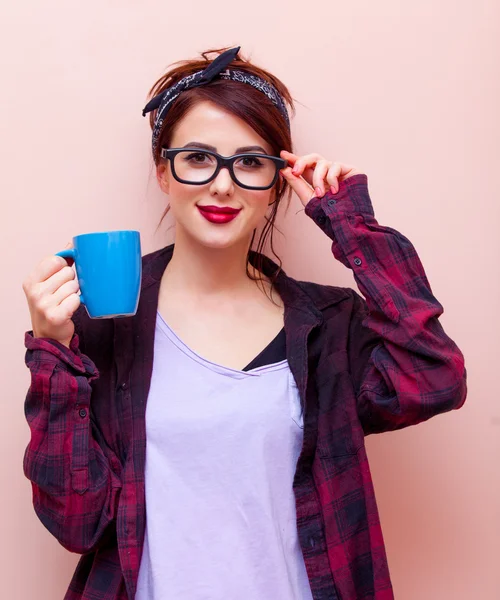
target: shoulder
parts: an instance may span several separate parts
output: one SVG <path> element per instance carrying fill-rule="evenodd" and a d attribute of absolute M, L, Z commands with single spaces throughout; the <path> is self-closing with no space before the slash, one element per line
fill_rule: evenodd
<path fill-rule="evenodd" d="M 170 245 L 146 254 L 142 258 L 142 283 L 141 287 L 144 289 L 153 283 L 158 282 L 161 278 L 165 268 L 173 254 L 174 244 L 170 244 Z"/>
<path fill-rule="evenodd" d="M 357 304 L 362 297 L 353 288 L 318 283 L 309 281 L 295 280 L 295 282 L 307 296 L 312 305 L 326 316 L 335 312 L 351 312 L 354 304 Z"/>
<path fill-rule="evenodd" d="M 354 330 L 359 334 L 359 326 L 364 323 L 369 311 L 365 298 L 356 290 L 352 288 L 318 283 L 307 281 L 294 280 L 297 287 L 300 291 L 300 302 L 309 304 L 309 310 L 321 314 L 322 326 L 320 330 L 320 337 L 329 336 L 348 338 Z"/>
<path fill-rule="evenodd" d="M 172 244 L 148 253 L 142 256 L 142 264 L 143 268 L 148 272 L 158 261 L 167 256 L 173 254 L 173 244 Z"/>

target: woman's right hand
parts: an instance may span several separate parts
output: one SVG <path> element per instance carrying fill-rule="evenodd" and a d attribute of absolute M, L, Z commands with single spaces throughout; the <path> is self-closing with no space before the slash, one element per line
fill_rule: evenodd
<path fill-rule="evenodd" d="M 65 259 L 56 255 L 50 255 L 41 261 L 23 282 L 23 289 L 27 298 L 32 322 L 33 336 L 37 338 L 42 337 L 50 338 L 58 341 L 69 348 L 74 332 L 74 324 L 71 317 L 80 305 L 79 285 L 74 271 L 68 263 L 72 259 Z M 71 242 L 66 248 L 72 247 Z"/>

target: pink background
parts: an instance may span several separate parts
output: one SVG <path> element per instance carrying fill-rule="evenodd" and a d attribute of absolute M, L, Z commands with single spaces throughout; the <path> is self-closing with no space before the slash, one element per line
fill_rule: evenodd
<path fill-rule="evenodd" d="M 3 336 L 0 350 L 3 411 L 0 436 L 2 464 L 2 540 L 0 561 L 3 599 L 62 599 L 78 557 L 65 551 L 42 526 L 32 510 L 30 486 L 22 472 L 22 458 L 29 434 L 22 407 L 30 376 L 24 364 L 23 333 L 31 327 L 21 282 L 41 257 L 63 248 L 73 235 L 89 231 L 128 228 L 141 230 L 143 254 L 173 241 L 169 220 L 156 235 L 154 231 L 165 202 L 152 175 L 149 126 L 141 114 L 148 89 L 168 64 L 217 45 L 242 45 L 242 51 L 283 79 L 299 103 L 292 127 L 298 153 L 319 152 L 330 159 L 355 165 L 366 173 L 378 223 L 398 229 L 415 244 L 435 294 L 445 308 L 441 323 L 465 354 L 469 378 L 469 396 L 463 410 L 443 415 L 412 429 L 366 438 L 396 596 L 400 600 L 494 600 L 499 598 L 498 568 L 500 557 L 500 411 L 498 388 L 500 281 L 498 168 L 500 160 L 499 71 L 500 5 L 495 0 L 467 2 L 425 0 L 413 3 L 391 0 L 304 4 L 255 0 L 249 3 L 210 3 L 193 0 L 184 4 L 164 1 L 31 1 L 3 3 L 0 9 L 2 82 L 1 102 L 2 226 L 1 244 Z M 330 254 L 330 242 L 303 213 L 295 196 L 276 240 L 288 273 L 298 278 L 355 287 L 351 273 Z"/>

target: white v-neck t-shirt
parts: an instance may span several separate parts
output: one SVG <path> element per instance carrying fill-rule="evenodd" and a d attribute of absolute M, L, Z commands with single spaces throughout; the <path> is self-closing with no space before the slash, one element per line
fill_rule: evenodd
<path fill-rule="evenodd" d="M 157 312 L 152 379 L 146 407 L 146 531 L 135 600 L 313 600 L 297 533 L 295 500 L 292 485 L 303 438 L 303 427 L 298 390 L 287 360 L 243 371 L 221 366 L 202 357 L 185 345 Z"/>

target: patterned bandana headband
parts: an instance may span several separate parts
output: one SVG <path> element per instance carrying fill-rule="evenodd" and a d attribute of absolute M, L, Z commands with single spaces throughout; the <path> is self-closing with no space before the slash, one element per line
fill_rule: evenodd
<path fill-rule="evenodd" d="M 227 68 L 239 52 L 241 46 L 237 46 L 222 53 L 203 70 L 192 74 L 185 77 L 150 100 L 142 111 L 143 116 L 152 111 L 157 109 L 152 132 L 152 146 L 153 156 L 156 156 L 157 147 L 165 116 L 173 102 L 182 92 L 192 88 L 207 84 L 217 77 L 237 81 L 251 85 L 266 95 L 278 108 L 286 121 L 288 128 L 290 128 L 290 123 L 284 100 L 277 90 L 273 85 L 259 77 L 246 72 Z"/>

